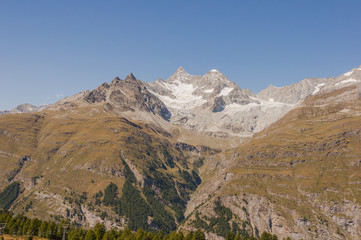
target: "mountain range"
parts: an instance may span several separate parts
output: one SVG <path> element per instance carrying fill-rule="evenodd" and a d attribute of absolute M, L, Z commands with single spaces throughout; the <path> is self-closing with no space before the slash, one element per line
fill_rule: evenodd
<path fill-rule="evenodd" d="M 160 230 L 167 232 L 177 229 L 187 231 L 198 228 L 206 230 L 209 240 L 224 237 L 226 231 L 236 231 L 256 236 L 266 230 L 283 238 L 302 239 L 357 239 L 361 237 L 361 173 L 360 164 L 361 66 L 337 77 L 305 79 L 292 85 L 281 87 L 270 86 L 257 94 L 241 88 L 222 73 L 214 69 L 201 76 L 190 75 L 181 67 L 165 81 L 143 82 L 130 73 L 123 81 L 117 77 L 91 91 L 87 90 L 46 106 L 21 105 L 12 111 L 0 112 L 0 191 L 5 191 L 14 182 L 20 182 L 17 197 L 6 199 L 8 208 L 13 212 L 46 219 L 67 219 L 88 227 L 102 220 L 108 227 L 126 225 L 133 229 Z"/>

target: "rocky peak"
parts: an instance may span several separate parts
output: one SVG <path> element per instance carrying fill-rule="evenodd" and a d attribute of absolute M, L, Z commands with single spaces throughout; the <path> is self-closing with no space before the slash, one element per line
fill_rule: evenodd
<path fill-rule="evenodd" d="M 229 85 L 229 84 L 233 85 L 231 81 L 229 80 L 228 79 L 224 74 L 219 71 L 215 69 L 213 69 L 208 72 L 202 77 L 202 84 L 208 85 L 221 84 L 225 84 Z"/>
<path fill-rule="evenodd" d="M 191 75 L 184 70 L 183 67 L 179 67 L 175 73 L 168 78 L 166 82 L 172 84 L 177 84 L 181 83 L 190 84 L 196 85 L 197 83 L 201 78 L 200 76 L 195 76 Z"/>
<path fill-rule="evenodd" d="M 133 74 L 134 73 L 130 73 L 125 79 L 126 82 L 133 81 L 137 80 Z"/>
<path fill-rule="evenodd" d="M 114 85 L 118 82 L 122 80 L 117 76 L 118 77 L 116 77 L 111 81 L 110 85 Z"/>
<path fill-rule="evenodd" d="M 107 105 L 107 109 L 116 109 L 121 112 L 131 111 L 133 112 L 135 111 L 150 112 L 156 115 L 159 115 L 166 120 L 169 120 L 171 114 L 170 113 L 164 103 L 151 93 L 148 90 L 140 80 L 137 80 L 135 76 L 131 72 L 123 81 L 118 77 L 113 79 L 110 85 L 104 83 L 95 89 L 86 94 L 84 98 L 85 101 L 92 104 L 95 103 L 104 103 Z"/>

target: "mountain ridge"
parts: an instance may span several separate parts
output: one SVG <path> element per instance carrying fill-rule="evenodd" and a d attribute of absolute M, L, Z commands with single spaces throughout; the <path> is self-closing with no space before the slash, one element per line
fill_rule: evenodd
<path fill-rule="evenodd" d="M 99 221 L 104 222 L 108 228 L 129 226 L 133 229 L 142 228 L 149 230 L 161 229 L 168 232 L 178 228 L 188 231 L 200 228 L 220 236 L 231 226 L 238 226 L 238 231 L 257 236 L 258 230 L 274 233 L 281 237 L 291 237 L 295 239 L 324 238 L 336 238 L 351 239 L 361 235 L 360 222 L 357 217 L 360 209 L 359 172 L 361 154 L 358 147 L 361 138 L 359 126 L 361 93 L 361 69 L 356 68 L 336 78 L 320 79 L 307 79 L 296 84 L 281 88 L 283 95 L 278 99 L 269 99 L 278 94 L 277 88 L 271 87 L 267 94 L 254 95 L 250 90 L 241 89 L 218 71 L 212 70 L 202 76 L 191 76 L 182 67 L 166 81 L 161 80 L 151 83 L 144 83 L 131 74 L 123 80 L 118 77 L 91 90 L 84 91 L 63 99 L 39 112 L 30 113 L 8 114 L 0 117 L 0 191 L 10 184 L 17 181 L 21 189 L 19 196 L 10 207 L 11 211 L 45 219 L 68 219 L 84 226 L 92 226 Z M 192 99 L 180 99 L 181 104 L 171 104 L 183 92 Z M 189 109 L 179 108 L 187 105 L 189 100 L 194 103 Z M 116 189 L 111 195 L 107 189 Z"/>

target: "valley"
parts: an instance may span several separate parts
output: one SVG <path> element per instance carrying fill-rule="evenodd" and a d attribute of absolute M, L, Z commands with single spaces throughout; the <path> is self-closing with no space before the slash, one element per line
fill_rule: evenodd
<path fill-rule="evenodd" d="M 130 73 L 123 81 L 118 77 L 92 90 L 87 90 L 40 108 L 28 106 L 1 113 L 0 126 L 0 208 L 29 217 L 60 222 L 65 220 L 89 229 L 101 222 L 108 230 L 114 227 L 122 229 L 171 232 L 176 231 L 191 232 L 201 228 L 209 239 L 225 238 L 228 232 L 259 238 L 264 231 L 281 238 L 302 239 L 358 239 L 361 235 L 361 171 L 360 167 L 361 115 L 361 66 L 337 77 L 307 79 L 292 85 L 278 88 L 271 86 L 257 94 L 242 88 L 214 69 L 202 76 L 189 74 L 181 67 L 165 81 L 143 82 Z"/>

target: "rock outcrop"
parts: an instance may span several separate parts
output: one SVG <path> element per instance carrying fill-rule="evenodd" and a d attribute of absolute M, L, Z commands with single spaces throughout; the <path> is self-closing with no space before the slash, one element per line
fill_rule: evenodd
<path fill-rule="evenodd" d="M 110 84 L 104 83 L 95 89 L 85 94 L 83 99 L 87 102 L 91 104 L 103 103 L 106 104 L 106 109 L 117 110 L 120 112 L 134 111 L 147 112 L 160 116 L 165 120 L 169 121 L 171 114 L 163 102 L 157 97 L 148 91 L 147 89 L 141 81 L 135 78 L 131 72 L 123 81 L 118 76 L 112 80 Z"/>

